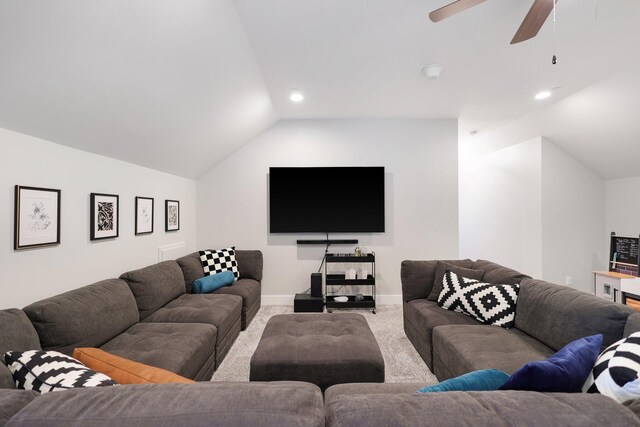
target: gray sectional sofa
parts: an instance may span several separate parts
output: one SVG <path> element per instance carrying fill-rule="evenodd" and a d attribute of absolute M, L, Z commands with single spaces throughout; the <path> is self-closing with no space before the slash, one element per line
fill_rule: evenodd
<path fill-rule="evenodd" d="M 496 368 L 510 374 L 528 362 L 545 359 L 573 340 L 587 336 L 602 333 L 604 337 L 603 349 L 623 337 L 629 316 L 636 312 L 629 307 L 602 299 L 571 288 L 533 279 L 519 272 L 492 262 L 483 260 L 465 260 L 443 261 L 449 264 L 482 272 L 482 281 L 490 283 L 521 283 L 516 309 L 515 327 L 510 329 L 484 325 L 467 315 L 441 308 L 433 299 L 428 298 L 434 285 L 438 261 L 404 261 L 401 266 L 404 327 L 406 334 L 425 362 L 440 381 L 480 369 Z"/>
<path fill-rule="evenodd" d="M 425 384 L 363 383 L 333 385 L 323 395 L 319 387 L 309 383 L 284 381 L 272 382 L 127 385 L 42 394 L 15 389 L 9 370 L 0 365 L 0 426 L 20 426 L 250 426 L 412 426 L 421 425 L 446 426 L 545 425 L 588 426 L 619 425 L 640 427 L 640 399 L 621 404 L 603 395 L 508 391 L 482 392 L 414 393 Z M 206 296 L 196 306 L 195 295 L 189 295 L 187 283 L 197 275 L 192 254 L 174 263 L 164 263 L 123 274 L 122 279 L 111 279 L 33 304 L 24 310 L 0 310 L 0 351 L 54 348 L 68 354 L 76 346 L 99 346 L 105 350 L 198 379 L 207 377 L 235 337 L 241 312 L 248 323 L 257 310 L 248 290 L 237 288 L 238 296 L 227 293 Z M 404 261 L 402 267 L 405 331 L 424 360 L 441 380 L 477 369 L 496 368 L 511 372 L 528 361 L 544 358 L 569 341 L 588 334 L 604 333 L 605 345 L 640 330 L 640 313 L 562 286 L 534 280 L 512 270 L 487 261 L 453 260 L 453 264 L 482 271 L 483 280 L 495 283 L 522 282 L 515 327 L 509 330 L 481 324 L 464 315 L 442 309 L 428 299 L 438 266 L 438 261 Z M 259 283 L 261 272 L 246 273 L 241 265 L 241 278 Z M 214 308 L 228 314 L 230 320 L 206 314 Z M 179 277 L 184 289 L 175 284 Z"/>

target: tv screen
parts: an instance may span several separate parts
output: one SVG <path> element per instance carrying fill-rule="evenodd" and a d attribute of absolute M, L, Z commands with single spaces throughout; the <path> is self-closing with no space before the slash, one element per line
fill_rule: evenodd
<path fill-rule="evenodd" d="M 269 197 L 270 233 L 313 232 L 385 232 L 384 167 L 271 167 L 269 171 Z"/>

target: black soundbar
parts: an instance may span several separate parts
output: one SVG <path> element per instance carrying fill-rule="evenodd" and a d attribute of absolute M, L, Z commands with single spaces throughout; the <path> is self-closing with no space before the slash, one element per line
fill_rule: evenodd
<path fill-rule="evenodd" d="M 342 244 L 358 244 L 358 239 L 328 239 L 330 240 L 324 239 L 312 239 L 310 240 L 297 240 L 297 244 L 302 245 L 311 245 Z"/>

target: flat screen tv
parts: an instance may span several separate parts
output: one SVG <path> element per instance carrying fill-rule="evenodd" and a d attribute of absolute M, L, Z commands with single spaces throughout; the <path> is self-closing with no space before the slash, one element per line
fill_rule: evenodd
<path fill-rule="evenodd" d="M 318 232 L 324 233 L 335 232 L 385 232 L 385 222 L 384 167 L 271 167 L 269 171 L 269 209 L 271 233 Z"/>

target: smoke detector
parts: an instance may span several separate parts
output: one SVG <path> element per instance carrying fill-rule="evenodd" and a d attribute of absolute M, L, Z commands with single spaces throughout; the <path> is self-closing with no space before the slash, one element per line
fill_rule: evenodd
<path fill-rule="evenodd" d="M 422 70 L 422 74 L 429 80 L 434 81 L 432 80 L 437 80 L 440 76 L 441 73 L 444 68 L 442 65 L 438 64 L 430 64 L 432 65 L 425 66 Z"/>

